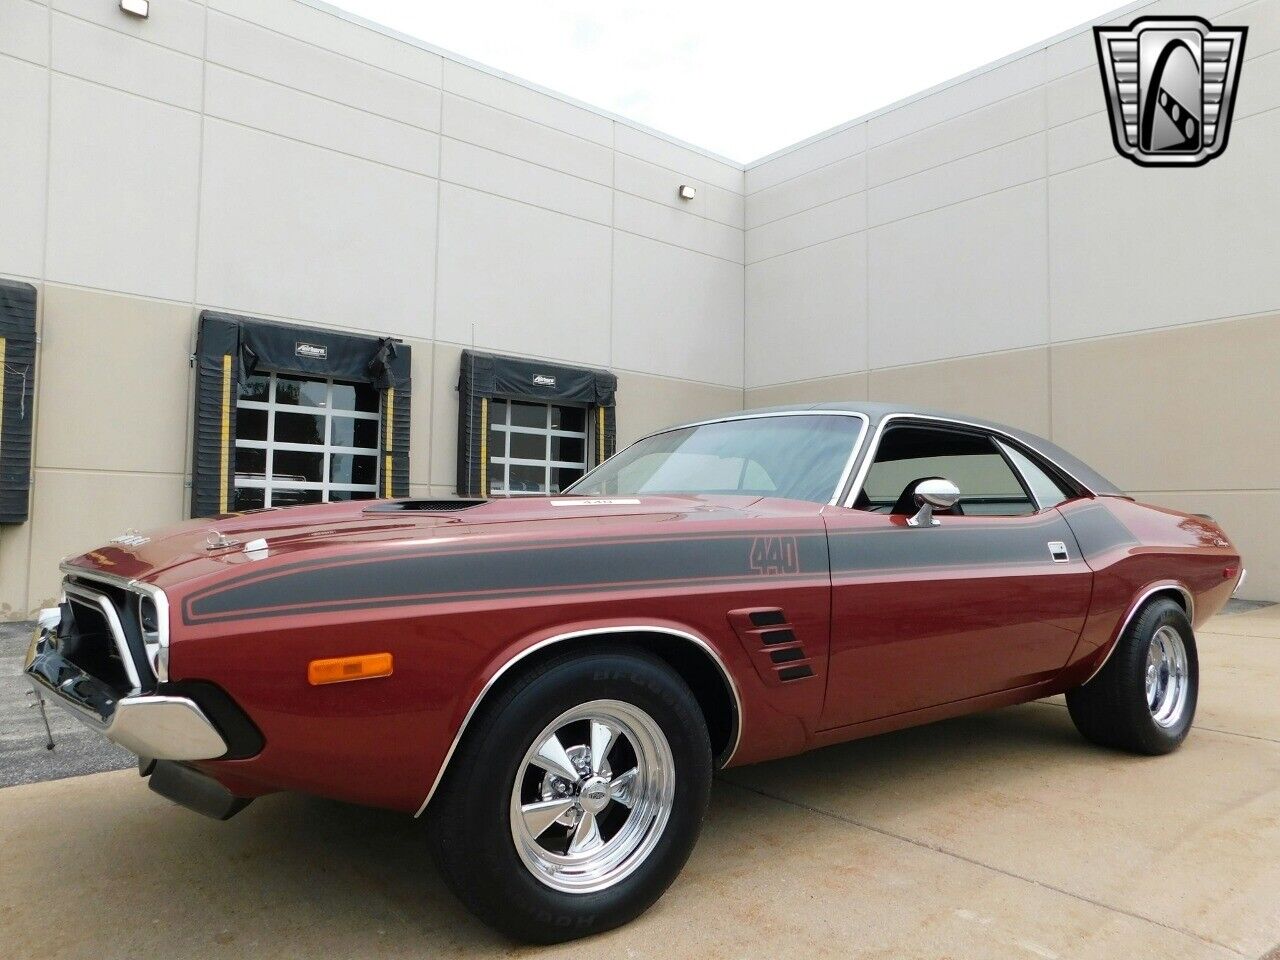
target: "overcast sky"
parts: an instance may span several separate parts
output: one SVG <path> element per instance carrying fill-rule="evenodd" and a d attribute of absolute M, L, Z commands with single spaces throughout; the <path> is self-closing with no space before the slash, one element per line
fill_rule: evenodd
<path fill-rule="evenodd" d="M 738 161 L 747 162 L 1077 26 L 1120 6 L 1119 0 L 915 0 L 911 3 L 799 0 L 770 3 L 655 0 L 610 2 L 606 0 L 475 0 L 463 3 L 414 0 L 335 0 L 338 6 L 466 57 L 606 109 Z"/>

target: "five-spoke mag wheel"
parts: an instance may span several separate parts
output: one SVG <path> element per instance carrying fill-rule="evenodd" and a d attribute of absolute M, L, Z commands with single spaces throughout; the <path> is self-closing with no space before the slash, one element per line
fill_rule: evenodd
<path fill-rule="evenodd" d="M 593 700 L 564 712 L 538 734 L 522 760 L 511 795 L 511 830 L 521 860 L 540 881 L 563 892 L 587 892 L 611 886 L 634 869 L 661 835 L 670 814 L 676 774 L 671 750 L 661 729 L 648 714 L 633 705 L 615 700 Z"/>
<path fill-rule="evenodd" d="M 427 815 L 435 855 L 448 885 L 475 914 L 516 939 L 548 944 L 610 929 L 638 916 L 668 888 L 689 856 L 698 835 L 710 795 L 712 753 L 706 718 L 689 685 L 666 663 L 641 648 L 616 641 L 579 646 L 528 670 L 484 704 L 460 745 Z"/>

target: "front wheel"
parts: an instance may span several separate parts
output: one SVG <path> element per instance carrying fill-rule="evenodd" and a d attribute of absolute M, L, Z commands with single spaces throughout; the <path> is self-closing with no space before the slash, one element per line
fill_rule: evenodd
<path fill-rule="evenodd" d="M 1079 732 L 1094 743 L 1148 755 L 1166 754 L 1177 748 L 1186 737 L 1192 724 L 1198 696 L 1198 655 L 1192 626 L 1181 606 L 1168 598 L 1159 598 L 1146 605 L 1125 630 L 1106 664 L 1087 684 L 1065 694 L 1070 714 Z"/>
<path fill-rule="evenodd" d="M 520 680 L 483 711 L 452 762 L 440 795 L 428 811 L 435 853 L 446 882 L 463 903 L 481 919 L 516 939 L 543 943 L 559 942 L 606 930 L 631 920 L 654 902 L 678 874 L 694 845 L 707 807 L 711 775 L 711 753 L 705 722 L 690 689 L 667 665 L 637 650 L 597 650 L 554 660 Z"/>

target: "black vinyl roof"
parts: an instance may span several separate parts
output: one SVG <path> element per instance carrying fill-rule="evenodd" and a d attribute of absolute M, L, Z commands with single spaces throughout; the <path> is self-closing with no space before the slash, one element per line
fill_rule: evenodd
<path fill-rule="evenodd" d="M 1007 436 L 1028 447 L 1056 465 L 1094 494 L 1124 496 L 1123 491 L 1084 462 L 1047 439 L 1018 428 L 983 419 L 922 406 L 884 402 L 851 401 L 847 402 L 820 402 L 757 408 L 679 425 L 684 426 L 724 419 L 732 419 L 777 413 L 795 413 L 813 411 L 837 411 L 867 415 L 872 434 L 886 417 L 916 417 L 942 420 L 987 429 Z"/>

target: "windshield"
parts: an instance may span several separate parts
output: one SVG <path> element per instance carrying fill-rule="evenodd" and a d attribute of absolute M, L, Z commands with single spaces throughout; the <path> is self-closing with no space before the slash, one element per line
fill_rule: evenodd
<path fill-rule="evenodd" d="M 745 494 L 827 503 L 834 497 L 864 424 L 854 415 L 774 415 L 719 422 L 668 431 L 645 438 L 613 457 L 564 492 L 586 496 L 660 494 Z"/>

